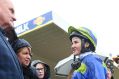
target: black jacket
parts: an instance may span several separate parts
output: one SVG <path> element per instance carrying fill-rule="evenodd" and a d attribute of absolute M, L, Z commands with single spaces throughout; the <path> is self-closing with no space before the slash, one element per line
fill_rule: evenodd
<path fill-rule="evenodd" d="M 30 67 L 26 67 L 28 68 L 23 67 L 23 71 L 24 79 L 38 79 L 36 73 L 35 69 L 34 69 Z"/>

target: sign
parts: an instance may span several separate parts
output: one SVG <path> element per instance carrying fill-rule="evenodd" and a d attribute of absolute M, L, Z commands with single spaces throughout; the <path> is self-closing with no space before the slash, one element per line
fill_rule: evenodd
<path fill-rule="evenodd" d="M 15 27 L 15 30 L 17 34 L 18 35 L 31 30 L 35 29 L 37 27 L 41 27 L 41 25 L 43 25 L 47 23 L 52 20 L 52 11 L 51 11 L 47 13 L 43 15 L 42 15 L 39 17 L 33 19 L 20 25 Z"/>

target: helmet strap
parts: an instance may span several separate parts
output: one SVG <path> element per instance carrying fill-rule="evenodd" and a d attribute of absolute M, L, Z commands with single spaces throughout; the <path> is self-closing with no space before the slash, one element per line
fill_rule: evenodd
<path fill-rule="evenodd" d="M 84 48 L 85 50 L 85 43 L 84 39 L 81 39 L 81 53 L 84 53 L 85 52 Z"/>

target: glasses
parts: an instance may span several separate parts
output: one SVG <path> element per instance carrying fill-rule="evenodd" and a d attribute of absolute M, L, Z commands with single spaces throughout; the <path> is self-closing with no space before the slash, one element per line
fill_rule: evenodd
<path fill-rule="evenodd" d="M 36 68 L 36 71 L 43 71 L 45 69 L 43 68 Z"/>

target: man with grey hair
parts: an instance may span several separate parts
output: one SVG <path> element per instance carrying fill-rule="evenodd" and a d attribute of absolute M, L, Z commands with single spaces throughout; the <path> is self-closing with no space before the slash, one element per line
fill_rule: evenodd
<path fill-rule="evenodd" d="M 13 37 L 17 37 L 15 39 L 18 37 L 13 35 L 16 35 L 14 34 L 15 32 L 13 26 L 14 23 L 13 23 L 16 19 L 14 15 L 14 8 L 12 2 L 9 0 L 0 0 L 0 79 L 23 79 L 23 73 L 21 68 L 17 57 L 11 46 L 6 38 L 7 36 L 9 40 L 13 40 L 15 38 Z"/>

